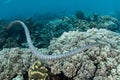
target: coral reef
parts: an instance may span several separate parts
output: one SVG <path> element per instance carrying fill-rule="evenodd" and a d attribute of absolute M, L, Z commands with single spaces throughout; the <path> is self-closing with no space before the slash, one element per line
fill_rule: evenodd
<path fill-rule="evenodd" d="M 37 21 L 30 18 L 27 20 L 25 20 L 25 22 L 29 27 L 32 36 L 33 42 L 35 46 L 40 48 L 42 47 L 46 47 L 50 44 L 51 45 L 47 48 L 38 50 L 42 52 L 54 55 L 56 55 L 70 51 L 89 44 L 91 43 L 98 42 L 102 44 L 100 47 L 97 47 L 92 49 L 86 50 L 81 53 L 66 59 L 61 60 L 57 61 L 49 61 L 45 63 L 47 63 L 49 68 L 51 68 L 51 72 L 54 74 L 61 74 L 61 72 L 67 77 L 72 78 L 75 80 L 91 80 L 89 79 L 98 80 L 112 79 L 115 80 L 120 79 L 119 75 L 120 67 L 120 60 L 119 62 L 120 57 L 119 52 L 120 54 L 120 38 L 119 34 L 113 33 L 116 32 L 120 33 L 120 24 L 118 20 L 117 19 L 110 16 L 102 16 L 95 14 L 91 15 L 84 13 L 83 12 L 84 15 L 77 14 L 72 16 L 67 16 L 57 19 L 45 22 Z M 17 79 L 21 77 L 21 79 L 24 78 L 24 73 L 25 75 L 28 70 L 28 69 L 33 62 L 36 61 L 36 57 L 32 56 L 31 52 L 27 49 L 13 48 L 9 49 L 5 49 L 2 48 L 9 47 L 17 47 L 15 46 L 22 47 L 28 47 L 25 41 L 25 37 L 21 38 L 24 34 L 23 30 L 21 29 L 20 29 L 15 32 L 16 29 L 8 31 L 5 30 L 5 26 L 9 23 L 2 20 L 0 20 L 0 49 L 3 49 L 3 50 L 0 51 L 0 64 L 1 62 L 0 69 L 0 80 L 6 80 Z M 55 39 L 61 35 L 62 35 L 59 39 Z M 94 29 L 90 29 L 93 28 L 97 28 L 100 30 Z M 79 32 L 81 31 L 88 31 L 86 32 Z M 19 30 L 20 34 L 17 34 Z M 49 41 L 53 38 L 51 42 Z M 104 30 L 104 29 L 108 29 L 109 30 Z M 107 31 L 110 30 L 112 31 Z M 64 33 L 63 35 L 61 34 Z"/>
<path fill-rule="evenodd" d="M 57 55 L 62 53 L 67 52 L 71 50 L 76 49 L 80 47 L 91 43 L 98 42 L 101 44 L 100 46 L 96 47 L 86 50 L 81 53 L 75 55 L 65 59 L 54 61 L 46 61 L 45 63 L 47 67 L 51 69 L 51 71 L 54 75 L 57 74 L 61 74 L 61 72 L 67 77 L 71 78 L 74 80 L 107 80 L 111 79 L 115 80 L 120 79 L 120 73 L 119 75 L 120 67 L 120 35 L 116 33 L 112 32 L 108 30 L 102 29 L 90 29 L 86 32 L 73 31 L 67 32 L 66 32 L 60 37 L 56 39 L 54 38 L 51 42 L 49 48 L 39 49 L 40 52 L 45 53 L 51 54 L 53 55 Z M 34 57 L 28 49 L 12 48 L 10 49 L 4 49 L 0 51 L 0 64 L 1 62 L 0 69 L 0 80 L 10 80 L 14 78 L 19 78 L 19 76 L 25 76 L 25 75 L 29 69 L 30 65 L 32 65 L 38 59 Z"/>
<path fill-rule="evenodd" d="M 120 30 L 120 23 L 116 18 L 109 16 L 101 16 L 98 22 L 98 28 L 102 28 L 110 30 L 115 32 L 119 32 Z"/>
<path fill-rule="evenodd" d="M 89 29 L 94 28 L 98 28 L 98 29 L 102 28 L 110 30 L 116 32 L 120 32 L 120 23 L 116 18 L 106 15 L 105 15 L 91 14 L 87 12 L 83 11 L 76 11 L 76 14 L 68 16 L 63 16 L 57 17 L 59 16 L 50 15 L 46 14 L 37 16 L 38 17 L 36 20 L 35 16 L 26 19 L 22 19 L 28 27 L 30 31 L 32 39 L 33 39 L 33 43 L 36 47 L 41 48 L 45 48 L 49 46 L 50 42 L 51 39 L 55 37 L 56 38 L 60 36 L 65 32 L 77 30 L 80 31 L 87 31 Z M 19 27 L 16 29 L 13 28 L 11 32 L 11 30 L 9 31 L 4 30 L 5 27 L 9 22 L 9 21 L 0 20 L 0 26 L 4 28 L 0 29 L 0 49 L 4 48 L 13 47 L 20 47 L 24 48 L 28 47 L 25 38 L 24 33 L 21 27 L 20 29 Z M 22 36 L 23 38 L 20 37 Z M 12 43 L 9 43 L 10 42 Z"/>
<path fill-rule="evenodd" d="M 36 61 L 36 63 L 35 61 L 31 67 L 30 67 L 28 72 L 29 80 L 46 80 L 46 79 L 48 75 L 47 71 L 48 72 L 47 68 L 44 67 L 44 65 L 43 67 L 40 61 Z"/>
<path fill-rule="evenodd" d="M 1 62 L 0 69 L 0 80 L 10 80 L 15 77 L 17 76 L 21 76 L 25 75 L 30 65 L 35 61 L 37 60 L 35 59 L 38 59 L 33 56 L 32 55 L 30 51 L 31 50 L 26 49 L 14 48 L 10 49 L 4 49 L 0 51 L 0 64 Z"/>
<path fill-rule="evenodd" d="M 57 39 L 53 39 L 51 42 L 51 44 L 48 48 L 48 53 L 57 53 L 53 55 L 55 55 L 60 54 L 79 47 L 85 45 L 92 43 L 97 41 L 97 42 L 101 43 L 101 46 L 92 48 L 92 49 L 87 50 L 82 52 L 83 53 L 76 54 L 76 55 L 69 58 L 57 61 L 48 61 L 47 63 L 50 68 L 51 68 L 51 72 L 55 74 L 59 74 L 62 72 L 68 77 L 73 77 L 74 80 L 92 80 L 90 79 L 97 80 L 105 80 L 114 79 L 112 80 L 120 79 L 119 74 L 119 69 L 120 61 L 119 63 L 120 55 L 120 35 L 116 33 L 103 29 L 98 29 L 100 30 L 95 29 L 91 29 L 86 32 L 72 31 L 71 31 L 67 33 L 65 32 L 62 36 Z"/>

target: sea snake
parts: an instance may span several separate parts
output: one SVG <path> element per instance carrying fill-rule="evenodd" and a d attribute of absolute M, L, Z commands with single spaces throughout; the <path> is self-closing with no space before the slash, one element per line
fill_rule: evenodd
<path fill-rule="evenodd" d="M 91 48 L 94 47 L 98 46 L 100 44 L 96 43 L 93 43 L 82 47 L 71 51 L 66 53 L 56 55 L 52 55 L 44 54 L 38 51 L 36 47 L 33 45 L 30 35 L 30 33 L 27 27 L 24 22 L 20 21 L 21 20 L 17 20 L 12 22 L 8 25 L 7 29 L 11 28 L 14 24 L 21 24 L 24 29 L 27 41 L 29 47 L 32 53 L 38 58 L 44 60 L 54 60 L 61 59 L 72 56 L 76 54 Z"/>

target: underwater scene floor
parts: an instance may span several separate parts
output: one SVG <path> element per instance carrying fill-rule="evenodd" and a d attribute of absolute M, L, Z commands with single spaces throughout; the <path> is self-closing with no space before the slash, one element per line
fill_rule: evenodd
<path fill-rule="evenodd" d="M 17 19 L 12 20 L 2 19 L 0 21 L 0 80 L 120 80 L 120 23 L 119 19 L 116 18 L 109 15 L 105 15 L 91 14 L 81 11 L 77 11 L 75 14 L 71 15 L 66 15 L 62 16 L 58 15 L 50 15 L 48 14 L 26 18 L 17 18 L 21 21 L 26 25 L 30 33 L 31 38 L 32 42 L 35 47 L 31 48 L 28 44 L 30 40 L 26 40 L 26 36 L 24 30 L 21 26 L 21 24 L 15 23 L 12 28 L 8 29 L 8 27 L 7 26 L 13 21 Z M 54 57 L 48 57 L 52 55 L 56 56 L 61 55 L 61 53 L 63 58 L 57 59 L 51 59 Z M 71 55 L 68 57 L 66 57 L 65 53 L 70 54 L 75 53 L 75 55 Z M 96 46 L 92 46 L 93 43 L 97 43 L 100 44 Z M 40 54 L 38 53 L 34 55 L 35 51 L 36 50 L 41 53 Z M 46 57 L 44 59 L 40 58 L 42 56 Z M 88 45 L 92 45 L 88 47 Z M 43 56 L 46 55 L 48 56 Z"/>

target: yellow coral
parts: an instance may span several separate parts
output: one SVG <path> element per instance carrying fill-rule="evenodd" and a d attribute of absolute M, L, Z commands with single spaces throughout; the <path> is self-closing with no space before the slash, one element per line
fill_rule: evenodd
<path fill-rule="evenodd" d="M 29 80 L 45 80 L 46 79 L 48 75 L 47 73 L 48 71 L 46 67 L 45 69 L 44 65 L 43 67 L 40 61 L 35 61 L 37 62 L 33 62 L 35 63 L 30 67 L 28 72 Z"/>

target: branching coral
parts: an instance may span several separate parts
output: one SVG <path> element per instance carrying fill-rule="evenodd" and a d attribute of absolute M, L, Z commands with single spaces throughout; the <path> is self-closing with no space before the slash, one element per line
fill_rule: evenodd
<path fill-rule="evenodd" d="M 56 55 L 47 55 L 43 54 L 40 52 L 38 52 L 34 45 L 33 46 L 32 42 L 29 31 L 27 27 L 22 21 L 18 20 L 16 21 L 14 21 L 9 24 L 7 28 L 9 29 L 10 28 L 15 24 L 21 24 L 25 31 L 26 36 L 29 47 L 30 48 L 32 53 L 38 57 L 38 58 L 46 60 L 54 60 L 63 58 L 71 56 L 78 53 L 79 52 L 81 52 L 87 49 L 89 49 L 93 47 L 98 46 L 98 43 L 94 43 L 86 46 L 82 46 L 81 48 L 74 50 L 73 51 L 62 54 Z"/>

